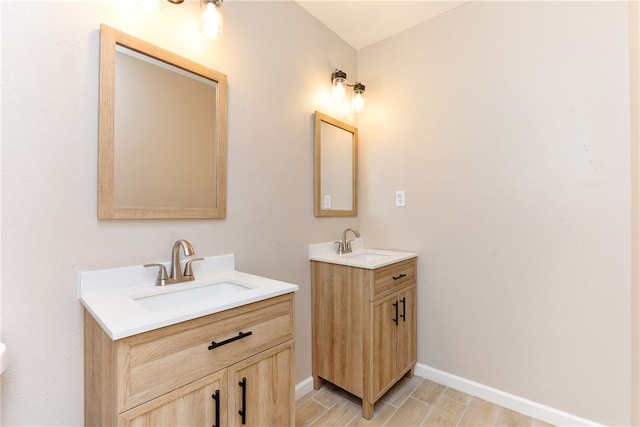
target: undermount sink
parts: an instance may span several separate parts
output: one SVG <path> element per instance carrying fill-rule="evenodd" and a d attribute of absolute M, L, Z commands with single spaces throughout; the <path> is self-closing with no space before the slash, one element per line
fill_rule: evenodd
<path fill-rule="evenodd" d="M 150 310 L 163 310 L 176 307 L 182 305 L 209 300 L 215 300 L 236 295 L 252 289 L 250 286 L 246 286 L 235 282 L 223 281 L 189 288 L 170 290 L 159 294 L 155 292 L 138 295 L 132 295 L 131 298 L 144 307 Z"/>
<path fill-rule="evenodd" d="M 353 261 L 358 261 L 369 262 L 381 260 L 390 256 L 390 255 L 386 254 L 372 253 L 361 253 L 363 254 L 359 254 L 350 256 L 346 255 L 345 257 L 346 257 Z"/>

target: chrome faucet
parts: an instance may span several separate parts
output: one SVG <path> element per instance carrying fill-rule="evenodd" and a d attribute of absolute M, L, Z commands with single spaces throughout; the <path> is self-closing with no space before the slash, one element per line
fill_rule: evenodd
<path fill-rule="evenodd" d="M 191 243 L 186 240 L 182 239 L 175 242 L 172 249 L 172 253 L 170 275 L 167 275 L 166 268 L 163 264 L 155 263 L 149 264 L 145 264 L 144 267 L 160 267 L 156 281 L 156 286 L 161 286 L 195 280 L 193 273 L 191 264 L 196 261 L 200 261 L 205 258 L 190 258 L 185 265 L 184 274 L 181 269 L 180 254 L 181 247 L 185 256 L 191 256 L 195 254 L 195 251 Z"/>
<path fill-rule="evenodd" d="M 184 276 L 181 270 L 180 259 L 180 248 L 182 248 L 185 256 L 192 256 L 195 252 L 194 247 L 186 240 L 182 239 L 175 242 L 173 246 L 172 253 L 171 263 L 170 278 L 172 282 L 176 283 L 190 280 L 194 280 L 192 275 L 191 278 L 184 278 L 189 276 Z"/>
<path fill-rule="evenodd" d="M 341 241 L 337 241 L 338 247 L 337 254 L 352 253 L 351 245 L 352 239 L 347 240 L 347 234 L 350 230 L 354 234 L 356 238 L 360 237 L 360 234 L 358 230 L 354 228 L 348 228 L 343 231 Z"/>

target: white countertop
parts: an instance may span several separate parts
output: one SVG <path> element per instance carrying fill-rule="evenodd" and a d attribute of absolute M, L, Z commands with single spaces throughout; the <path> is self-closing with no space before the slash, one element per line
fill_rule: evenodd
<path fill-rule="evenodd" d="M 368 269 L 374 269 L 409 259 L 417 257 L 417 253 L 397 251 L 381 249 L 372 249 L 364 248 L 364 243 L 362 238 L 356 238 L 351 242 L 352 252 L 344 254 L 337 254 L 337 244 L 334 242 L 329 242 L 309 245 L 309 259 L 313 261 L 317 261 Z"/>
<path fill-rule="evenodd" d="M 254 302 L 296 291 L 300 288 L 297 285 L 236 271 L 234 254 L 209 257 L 202 261 L 192 263 L 195 280 L 188 282 L 163 286 L 154 286 L 158 269 L 135 266 L 107 270 L 84 272 L 79 273 L 79 293 L 80 301 L 102 327 L 111 339 L 115 340 Z M 161 309 L 148 309 L 135 300 L 141 296 L 151 297 L 198 288 L 217 282 L 228 282 L 237 283 L 250 289 L 238 294 L 218 297 L 214 300 L 210 299 L 200 299 Z"/>

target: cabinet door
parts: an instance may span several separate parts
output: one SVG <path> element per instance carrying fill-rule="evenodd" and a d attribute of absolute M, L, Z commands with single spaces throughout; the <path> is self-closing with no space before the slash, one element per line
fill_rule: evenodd
<path fill-rule="evenodd" d="M 398 375 L 405 373 L 416 363 L 417 344 L 416 333 L 417 329 L 416 308 L 416 284 L 396 294 L 399 307 L 399 316 L 397 345 L 398 351 Z"/>
<path fill-rule="evenodd" d="M 396 379 L 397 375 L 397 359 L 396 336 L 398 327 L 397 323 L 399 320 L 399 312 L 396 307 L 397 301 L 395 293 L 386 297 L 371 302 L 372 328 L 371 347 L 370 351 L 371 357 L 371 364 L 368 368 L 370 381 L 370 393 L 369 397 L 375 401 Z"/>
<path fill-rule="evenodd" d="M 122 413 L 118 417 L 118 425 L 130 427 L 145 426 L 153 427 L 170 426 L 209 426 L 221 427 L 226 425 L 226 407 L 223 403 L 227 397 L 227 382 L 226 369 L 210 375 Z"/>
<path fill-rule="evenodd" d="M 293 365 L 293 341 L 289 341 L 229 367 L 229 417 L 229 426 L 240 426 L 244 425 L 265 427 L 272 426 L 277 427 L 294 425 L 294 402 Z"/>

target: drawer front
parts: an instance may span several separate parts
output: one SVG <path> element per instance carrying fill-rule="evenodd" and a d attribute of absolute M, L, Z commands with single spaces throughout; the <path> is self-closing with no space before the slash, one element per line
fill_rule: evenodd
<path fill-rule="evenodd" d="M 118 401 L 118 411 L 126 410 L 226 367 L 277 344 L 293 338 L 294 329 L 293 318 L 293 294 L 289 294 L 244 306 L 125 339 L 118 350 L 118 359 L 121 364 L 118 377 L 121 392 Z"/>
<path fill-rule="evenodd" d="M 371 293 L 371 300 L 375 299 L 387 293 L 392 292 L 402 287 L 416 282 L 417 273 L 416 268 L 416 258 L 407 260 L 383 267 L 375 270 L 374 277 L 373 289 Z"/>

